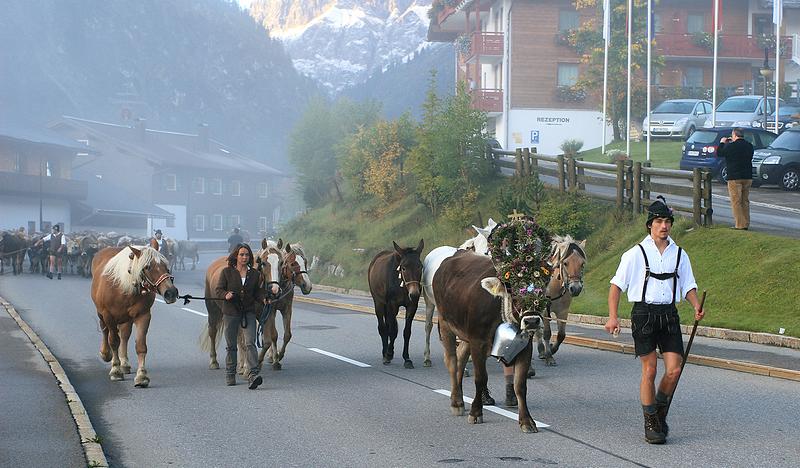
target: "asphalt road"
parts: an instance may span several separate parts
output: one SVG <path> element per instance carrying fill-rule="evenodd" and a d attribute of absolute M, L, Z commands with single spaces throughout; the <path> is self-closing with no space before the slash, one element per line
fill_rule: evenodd
<path fill-rule="evenodd" d="M 651 447 L 642 441 L 642 418 L 638 398 L 639 362 L 627 355 L 564 345 L 558 356 L 558 368 L 537 367 L 537 375 L 529 384 L 529 406 L 535 419 L 551 426 L 535 434 L 522 434 L 515 420 L 485 410 L 483 425 L 469 425 L 464 417 L 450 416 L 449 399 L 436 390 L 450 390 L 439 343 L 432 343 L 434 368 L 422 368 L 423 323 L 414 323 L 411 355 L 417 367 L 407 371 L 398 357 L 388 366 L 382 365 L 375 317 L 367 314 L 296 302 L 292 338 L 282 371 L 264 370 L 265 383 L 256 391 L 224 385 L 223 370 L 207 370 L 208 359 L 196 344 L 205 319 L 203 303 L 193 302 L 187 306 L 155 303 L 148 341 L 149 389 L 135 389 L 131 374 L 122 382 L 111 382 L 107 375 L 109 366 L 98 358 L 100 335 L 87 280 L 67 275 L 62 282 L 29 275 L 0 279 L 0 293 L 12 303 L 57 356 L 84 402 L 112 466 L 435 466 L 452 463 L 461 466 L 745 466 L 750 465 L 795 466 L 800 457 L 798 382 L 688 365 L 670 415 L 671 433 L 668 445 Z M 177 272 L 176 283 L 182 293 L 200 294 L 203 271 Z M 500 366 L 492 362 L 489 367 L 491 392 L 502 402 L 503 386 Z M 474 395 L 473 380 L 465 379 L 465 395 Z M 204 254 L 201 269 L 211 258 Z"/>

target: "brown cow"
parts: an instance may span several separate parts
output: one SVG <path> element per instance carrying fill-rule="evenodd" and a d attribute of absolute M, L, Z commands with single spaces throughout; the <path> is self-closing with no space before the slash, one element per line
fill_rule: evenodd
<path fill-rule="evenodd" d="M 436 305 L 439 312 L 439 331 L 444 350 L 445 360 L 451 378 L 451 410 L 454 415 L 463 415 L 464 407 L 462 383 L 467 352 L 472 356 L 476 390 L 474 395 L 483 395 L 487 387 L 486 359 L 491 349 L 496 330 L 502 320 L 501 310 L 502 300 L 496 296 L 506 293 L 496 275 L 496 271 L 490 258 L 467 251 L 461 251 L 443 261 L 432 279 Z M 519 424 L 523 432 L 539 432 L 529 412 L 526 403 L 527 384 L 526 375 L 530 365 L 532 348 L 530 344 L 514 359 L 514 390 L 519 403 Z M 540 325 L 539 315 L 514 316 L 517 325 L 524 331 L 529 332 Z M 483 423 L 482 398 L 476 397 L 472 404 L 468 420 L 472 424 Z M 458 347 L 457 355 L 456 336 L 470 345 Z M 501 293 L 489 292 L 493 287 L 496 291 L 499 287 Z"/>

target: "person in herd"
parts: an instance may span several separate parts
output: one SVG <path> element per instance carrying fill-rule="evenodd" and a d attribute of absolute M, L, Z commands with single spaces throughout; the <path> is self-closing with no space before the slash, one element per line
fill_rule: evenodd
<path fill-rule="evenodd" d="M 704 315 L 697 293 L 697 287 L 688 254 L 675 244 L 669 235 L 674 221 L 673 212 L 661 195 L 648 208 L 646 226 L 648 234 L 641 242 L 624 253 L 615 275 L 612 279 L 608 298 L 609 318 L 604 327 L 611 334 L 619 333 L 618 307 L 621 293 L 627 291 L 628 301 L 634 303 L 631 315 L 631 327 L 636 355 L 641 361 L 640 398 L 643 410 L 646 443 L 663 444 L 666 440 L 669 428 L 666 422 L 667 409 L 681 370 L 684 349 L 676 303 L 685 298 L 694 308 L 694 320 L 702 320 Z M 662 353 L 665 370 L 656 393 L 655 380 L 657 369 L 657 346 Z"/>
<path fill-rule="evenodd" d="M 52 225 L 52 232 L 35 243 L 38 246 L 43 244 L 44 242 L 49 241 L 49 271 L 46 276 L 51 280 L 53 277 L 54 270 L 57 266 L 57 279 L 61 281 L 62 275 L 63 257 L 66 251 L 66 247 L 67 241 L 66 236 L 62 233 L 59 224 Z"/>
<path fill-rule="evenodd" d="M 227 241 L 229 245 L 229 252 L 233 250 L 235 246 L 236 246 L 244 242 L 242 235 L 238 232 L 240 231 L 238 227 L 233 229 L 233 230 Z"/>
<path fill-rule="evenodd" d="M 160 253 L 164 251 L 164 240 L 162 232 L 159 228 L 154 231 L 154 236 L 152 240 L 157 244 L 157 249 Z"/>
<path fill-rule="evenodd" d="M 256 346 L 256 305 L 266 304 L 266 294 L 261 273 L 253 267 L 253 255 L 249 245 L 239 242 L 227 257 L 228 266 L 223 269 L 216 285 L 216 296 L 225 299 L 222 303 L 222 311 L 225 328 L 226 349 L 227 353 L 226 362 L 226 385 L 236 385 L 237 355 L 237 337 L 241 329 L 244 335 L 246 353 L 244 357 L 249 372 L 248 381 L 250 389 L 256 389 L 263 381 L 259 373 Z"/>

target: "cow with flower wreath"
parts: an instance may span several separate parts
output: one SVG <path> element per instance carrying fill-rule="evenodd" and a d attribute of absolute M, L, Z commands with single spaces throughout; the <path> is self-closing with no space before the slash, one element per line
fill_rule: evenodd
<path fill-rule="evenodd" d="M 455 415 L 464 415 L 464 407 L 462 383 L 465 362 L 469 353 L 473 359 L 476 395 L 482 395 L 487 386 L 486 360 L 494 343 L 497 330 L 501 326 L 515 330 L 517 334 L 516 340 L 524 345 L 503 361 L 514 368 L 514 392 L 518 402 L 518 421 L 522 432 L 539 432 L 526 404 L 527 384 L 527 373 L 531 360 L 532 349 L 530 338 L 541 325 L 541 318 L 549 303 L 546 292 L 551 273 L 548 263 L 551 240 L 550 234 L 531 218 L 521 218 L 496 226 L 489 237 L 490 256 L 481 256 L 469 251 L 460 251 L 442 262 L 433 279 L 433 287 L 439 315 L 439 331 L 444 350 L 445 362 L 451 377 L 451 412 Z M 474 398 L 467 421 L 474 424 L 483 422 L 482 398 Z M 456 348 L 456 337 L 470 344 Z"/>

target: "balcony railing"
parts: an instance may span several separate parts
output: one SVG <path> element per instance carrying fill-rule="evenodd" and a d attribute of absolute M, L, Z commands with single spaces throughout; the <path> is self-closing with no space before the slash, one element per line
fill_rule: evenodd
<path fill-rule="evenodd" d="M 52 177 L 42 177 L 34 175 L 29 175 L 10 172 L 0 172 L 0 194 L 10 194 L 28 196 L 34 195 L 38 197 L 41 188 L 41 194 L 44 196 L 81 200 L 86 199 L 88 191 L 88 186 L 87 181 L 67 179 L 63 179 Z"/>
<path fill-rule="evenodd" d="M 491 113 L 502 113 L 503 109 L 503 91 L 500 89 L 475 89 L 470 91 L 472 99 L 472 107 L 476 109 Z"/>
<path fill-rule="evenodd" d="M 655 35 L 656 53 L 669 57 L 711 57 L 713 53 L 713 35 L 697 34 L 673 34 L 659 33 Z M 762 37 L 747 35 L 718 35 L 718 57 L 723 58 L 754 59 L 763 59 L 765 46 L 770 50 L 770 56 L 774 57 L 775 45 Z M 792 45 L 792 36 L 781 36 L 781 56 L 785 58 L 791 57 Z"/>
<path fill-rule="evenodd" d="M 488 56 L 503 56 L 503 32 L 473 32 L 471 38 L 470 57 L 473 57 L 477 55 Z"/>

